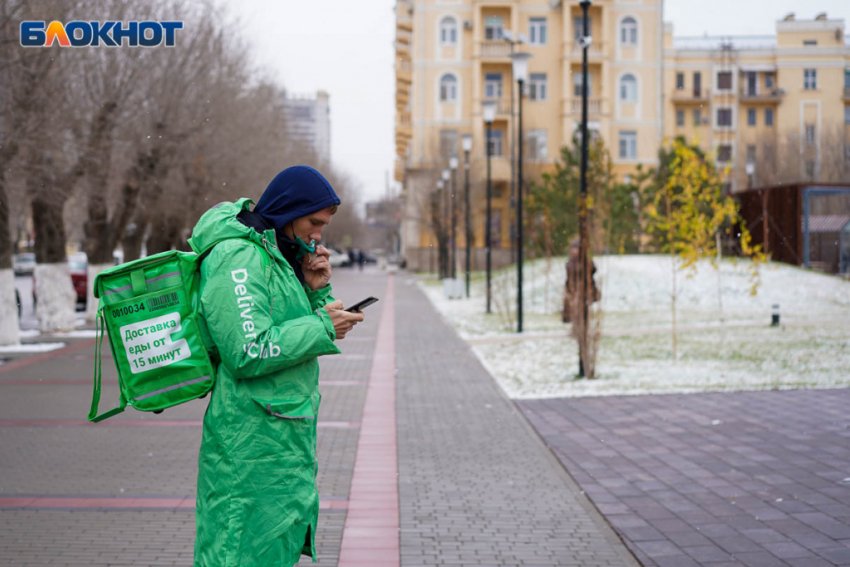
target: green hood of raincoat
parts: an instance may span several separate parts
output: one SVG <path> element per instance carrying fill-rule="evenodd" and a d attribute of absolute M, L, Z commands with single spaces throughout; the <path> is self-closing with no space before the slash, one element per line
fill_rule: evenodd
<path fill-rule="evenodd" d="M 217 368 L 217 378 L 205 416 L 200 454 L 196 514 L 195 567 L 293 566 L 303 553 L 315 557 L 315 535 L 319 504 L 316 480 L 316 423 L 321 396 L 318 390 L 319 356 L 339 353 L 333 327 L 323 305 L 334 300 L 329 286 L 314 292 L 302 285 L 275 245 L 274 230 L 260 233 L 242 224 L 235 216 L 253 204 L 246 198 L 233 203 L 223 203 L 207 211 L 198 222 L 189 241 L 196 253 L 207 254 L 201 265 L 201 319 L 207 330 Z"/>

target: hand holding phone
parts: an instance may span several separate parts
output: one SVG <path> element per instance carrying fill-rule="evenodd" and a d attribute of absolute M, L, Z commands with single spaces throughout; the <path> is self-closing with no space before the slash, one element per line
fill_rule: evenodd
<path fill-rule="evenodd" d="M 354 313 L 355 312 L 359 312 L 378 301 L 378 298 L 371 296 L 363 300 L 350 307 L 345 309 L 345 311 Z"/>

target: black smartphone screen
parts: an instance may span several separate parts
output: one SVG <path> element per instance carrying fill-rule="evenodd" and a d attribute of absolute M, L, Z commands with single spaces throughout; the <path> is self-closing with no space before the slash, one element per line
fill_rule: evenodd
<path fill-rule="evenodd" d="M 344 310 L 348 312 L 353 312 L 362 311 L 364 308 L 369 306 L 378 301 L 379 299 L 371 296 L 363 300 L 350 307 Z"/>

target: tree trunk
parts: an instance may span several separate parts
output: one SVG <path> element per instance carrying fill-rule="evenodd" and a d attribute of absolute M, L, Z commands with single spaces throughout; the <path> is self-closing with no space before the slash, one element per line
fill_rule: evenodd
<path fill-rule="evenodd" d="M 32 199 L 32 219 L 35 232 L 35 249 L 37 264 L 47 264 L 62 263 L 66 262 L 66 239 L 63 221 L 62 211 L 65 200 L 57 195 L 53 198 L 49 195 L 45 195 L 39 190 Z"/>

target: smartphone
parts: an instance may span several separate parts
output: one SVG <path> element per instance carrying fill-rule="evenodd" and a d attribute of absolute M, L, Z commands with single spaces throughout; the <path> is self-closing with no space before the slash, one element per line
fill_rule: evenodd
<path fill-rule="evenodd" d="M 378 301 L 379 299 L 371 296 L 363 300 L 350 307 L 345 309 L 345 311 L 350 312 L 358 312 L 371 305 Z"/>

